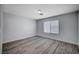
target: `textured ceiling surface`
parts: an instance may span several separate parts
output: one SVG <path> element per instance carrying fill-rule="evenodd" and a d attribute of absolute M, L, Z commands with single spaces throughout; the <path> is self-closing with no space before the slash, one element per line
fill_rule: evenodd
<path fill-rule="evenodd" d="M 67 13 L 72 12 L 79 10 L 79 5 L 77 4 L 10 4 L 12 5 L 8 4 L 4 4 L 6 5 L 3 5 L 3 11 L 9 13 L 10 13 L 21 16 L 26 17 L 30 19 L 32 19 L 36 20 L 48 17 L 59 15 Z M 39 15 L 38 12 L 39 8 L 43 13 L 43 15 Z"/>

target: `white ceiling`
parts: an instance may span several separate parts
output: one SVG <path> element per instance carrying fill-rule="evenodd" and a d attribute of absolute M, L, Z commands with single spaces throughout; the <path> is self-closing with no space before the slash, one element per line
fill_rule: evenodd
<path fill-rule="evenodd" d="M 36 19 L 34 20 L 45 18 L 47 17 L 59 15 L 67 13 L 72 12 L 79 10 L 79 5 L 75 4 L 7 4 L 3 5 L 3 8 L 4 12 L 10 13 L 21 16 L 26 17 L 30 19 Z M 41 9 L 44 15 L 39 15 L 37 11 L 39 9 Z"/>

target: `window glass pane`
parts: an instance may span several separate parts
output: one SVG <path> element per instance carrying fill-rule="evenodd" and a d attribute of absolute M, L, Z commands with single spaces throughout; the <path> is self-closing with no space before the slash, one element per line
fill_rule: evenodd
<path fill-rule="evenodd" d="M 51 33 L 59 33 L 59 21 L 57 20 L 53 21 L 51 21 Z"/>
<path fill-rule="evenodd" d="M 50 21 L 46 21 L 48 22 L 44 22 L 44 32 L 49 33 L 50 33 Z"/>

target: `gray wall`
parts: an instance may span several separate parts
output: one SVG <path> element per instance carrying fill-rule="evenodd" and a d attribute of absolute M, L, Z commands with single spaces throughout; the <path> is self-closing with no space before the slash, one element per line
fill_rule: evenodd
<path fill-rule="evenodd" d="M 4 12 L 3 15 L 3 43 L 4 43 L 17 40 L 30 37 L 33 36 L 35 36 L 36 30 L 36 24 L 35 20 L 28 19 L 17 15 L 11 14 Z"/>
<path fill-rule="evenodd" d="M 78 31 L 77 24 L 78 26 L 77 21 L 78 20 L 77 17 L 78 13 L 76 12 L 74 13 L 70 13 L 57 16 L 47 18 L 43 19 L 37 21 L 37 35 L 39 35 L 45 37 L 51 38 L 57 40 L 71 43 L 76 44 L 77 44 L 77 29 Z M 59 32 L 60 30 L 59 34 L 52 34 L 44 33 L 43 30 L 43 22 L 48 21 L 52 21 L 53 20 L 59 20 L 59 25 L 60 27 Z"/>
<path fill-rule="evenodd" d="M 0 53 L 3 53 L 1 52 L 2 50 L 2 8 L 0 4 Z"/>

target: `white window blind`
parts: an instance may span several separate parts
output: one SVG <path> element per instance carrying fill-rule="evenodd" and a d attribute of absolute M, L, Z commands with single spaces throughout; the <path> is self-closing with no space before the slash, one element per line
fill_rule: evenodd
<path fill-rule="evenodd" d="M 55 21 L 48 21 L 44 22 L 44 32 L 47 33 L 53 33 L 58 34 L 59 32 L 59 21 L 57 20 L 53 20 Z"/>
<path fill-rule="evenodd" d="M 44 32 L 46 33 L 50 33 L 50 21 L 46 21 L 45 23 L 44 21 Z"/>
<path fill-rule="evenodd" d="M 50 31 L 51 29 L 50 33 L 54 33 L 58 34 L 59 32 L 59 21 L 57 20 L 53 21 L 51 21 L 50 25 L 51 23 L 50 28 L 51 28 Z"/>

